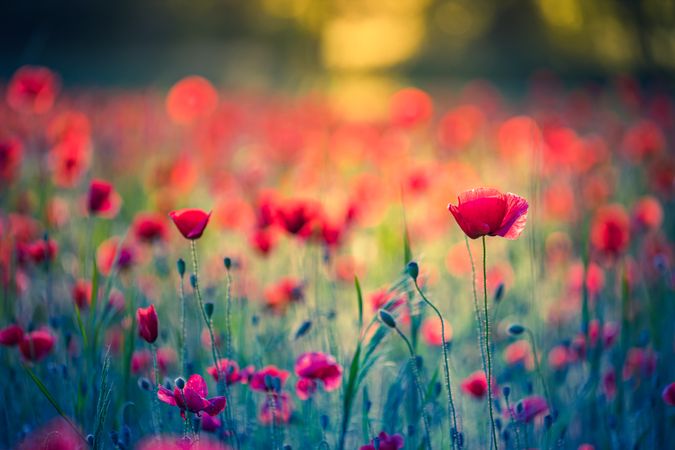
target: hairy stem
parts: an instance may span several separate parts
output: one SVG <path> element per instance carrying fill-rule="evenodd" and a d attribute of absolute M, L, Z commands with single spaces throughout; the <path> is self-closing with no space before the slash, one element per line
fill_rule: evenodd
<path fill-rule="evenodd" d="M 486 243 L 485 236 L 482 237 L 483 259 L 483 279 L 484 301 L 485 327 L 485 344 L 487 367 L 487 372 L 486 374 L 488 390 L 488 403 L 490 418 L 492 439 L 495 450 L 499 448 L 498 445 L 494 418 L 492 392 L 492 375 L 491 352 L 490 348 L 491 344 L 490 334 L 488 305 L 487 284 L 486 255 Z"/>

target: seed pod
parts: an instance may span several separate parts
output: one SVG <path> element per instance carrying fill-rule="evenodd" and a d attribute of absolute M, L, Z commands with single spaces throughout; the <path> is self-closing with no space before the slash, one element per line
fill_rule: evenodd
<path fill-rule="evenodd" d="M 494 301 L 495 303 L 499 303 L 502 299 L 504 294 L 505 287 L 503 282 L 498 285 L 498 286 L 495 292 L 494 297 Z"/>
<path fill-rule="evenodd" d="M 306 320 L 299 326 L 295 334 L 294 339 L 298 339 L 303 336 L 311 329 L 312 323 L 310 320 Z"/>
<path fill-rule="evenodd" d="M 198 279 L 196 274 L 191 274 L 190 277 L 190 282 L 193 289 L 194 289 L 197 287 L 198 283 Z"/>

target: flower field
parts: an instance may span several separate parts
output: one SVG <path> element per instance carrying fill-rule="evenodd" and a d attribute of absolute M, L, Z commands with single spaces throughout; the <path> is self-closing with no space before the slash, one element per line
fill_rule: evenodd
<path fill-rule="evenodd" d="M 667 449 L 675 439 L 675 364 L 673 246 L 675 226 L 675 105 L 672 91 L 621 76 L 609 83 L 566 87 L 550 73 L 532 77 L 525 92 L 515 94 L 478 78 L 452 88 L 436 84 L 393 90 L 378 120 L 349 116 L 320 91 L 294 95 L 229 89 L 193 74 L 164 89 L 75 87 L 47 66 L 22 66 L 0 88 L 0 399 L 0 448 L 37 449 L 409 449 Z"/>

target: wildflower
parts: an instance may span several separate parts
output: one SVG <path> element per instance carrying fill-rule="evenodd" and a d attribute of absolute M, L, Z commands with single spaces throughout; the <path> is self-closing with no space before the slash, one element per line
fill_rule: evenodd
<path fill-rule="evenodd" d="M 310 201 L 300 200 L 291 200 L 277 207 L 276 214 L 279 225 L 290 234 L 303 238 L 307 238 L 317 232 L 320 225 L 319 220 L 321 216 L 320 206 L 316 203 Z"/>
<path fill-rule="evenodd" d="M 271 423 L 273 419 L 275 423 L 288 423 L 292 413 L 292 405 L 291 400 L 287 393 L 275 393 L 277 392 L 268 394 L 267 399 L 261 404 L 261 408 L 259 414 L 259 419 L 262 424 L 266 425 Z M 271 402 L 275 408 L 273 410 L 270 404 Z"/>
<path fill-rule="evenodd" d="M 562 370 L 567 367 L 568 364 L 574 360 L 574 355 L 570 351 L 568 347 L 562 345 L 558 345 L 551 349 L 548 355 L 548 364 L 552 369 L 557 371 Z"/>
<path fill-rule="evenodd" d="M 672 383 L 671 383 L 665 387 L 662 393 L 662 398 L 665 403 L 671 406 L 675 406 L 675 382 L 674 382 Z"/>
<path fill-rule="evenodd" d="M 103 275 L 109 275 L 114 267 L 122 271 L 129 269 L 133 264 L 136 258 L 134 248 L 123 243 L 119 237 L 111 237 L 100 244 L 97 250 L 96 255 L 97 267 Z"/>
<path fill-rule="evenodd" d="M 90 281 L 82 279 L 77 280 L 72 289 L 72 297 L 74 302 L 80 310 L 84 310 L 88 308 L 91 304 L 92 300 L 92 285 Z"/>
<path fill-rule="evenodd" d="M 19 349 L 24 358 L 33 362 L 37 362 L 43 359 L 51 352 L 56 340 L 53 334 L 47 329 L 41 329 L 25 334 L 19 346 Z"/>
<path fill-rule="evenodd" d="M 102 217 L 111 218 L 115 216 L 119 210 L 121 200 L 111 184 L 103 180 L 95 179 L 91 181 L 87 197 L 87 208 L 90 214 L 97 215 Z"/>
<path fill-rule="evenodd" d="M 154 305 L 151 305 L 146 308 L 138 308 L 137 310 L 136 317 L 138 325 L 139 335 L 147 342 L 151 344 L 155 342 L 158 336 L 158 320 Z"/>
<path fill-rule="evenodd" d="M 308 391 L 313 391 L 311 384 L 301 380 L 310 380 L 315 383 L 319 379 L 323 384 L 325 391 L 331 391 L 337 389 L 340 385 L 342 378 L 342 367 L 337 362 L 333 356 L 318 352 L 308 352 L 299 356 L 295 364 L 295 373 L 300 379 L 297 391 L 312 394 Z"/>
<path fill-rule="evenodd" d="M 23 66 L 16 71 L 12 77 L 7 87 L 6 93 L 8 105 L 16 111 L 27 112 L 38 114 L 42 114 L 48 112 L 53 106 L 59 87 L 59 81 L 57 75 L 46 67 L 36 66 Z"/>
<path fill-rule="evenodd" d="M 398 434 L 388 435 L 385 431 L 381 431 L 375 439 L 371 440 L 371 443 L 360 447 L 359 450 L 398 450 L 404 448 L 404 439 L 402 435 Z"/>
<path fill-rule="evenodd" d="M 11 138 L 0 140 L 0 181 L 4 183 L 8 183 L 14 180 L 18 174 L 23 152 L 22 146 L 19 140 Z"/>
<path fill-rule="evenodd" d="M 633 222 L 640 230 L 654 230 L 659 229 L 663 221 L 663 209 L 659 201 L 655 198 L 651 196 L 644 196 L 633 206 L 632 217 Z"/>
<path fill-rule="evenodd" d="M 462 391 L 468 394 L 477 399 L 481 399 L 487 394 L 488 388 L 487 378 L 484 371 L 476 371 L 470 375 L 462 381 L 461 386 Z M 493 387 L 494 389 L 494 382 Z"/>
<path fill-rule="evenodd" d="M 597 212 L 592 223 L 590 239 L 593 246 L 604 255 L 611 257 L 616 257 L 625 251 L 629 243 L 629 218 L 622 205 L 610 205 L 600 208 Z"/>
<path fill-rule="evenodd" d="M 441 322 L 438 317 L 426 317 L 420 326 L 420 331 L 423 338 L 428 345 L 435 346 L 441 346 L 443 342 L 441 331 Z M 453 333 L 452 327 L 449 323 L 445 322 L 444 326 L 445 332 L 446 343 L 452 341 Z"/>
<path fill-rule="evenodd" d="M 86 447 L 80 436 L 65 419 L 59 417 L 53 419 L 37 429 L 32 431 L 26 437 L 16 448 L 16 450 L 63 450 L 76 449 Z"/>
<path fill-rule="evenodd" d="M 504 354 L 504 358 L 507 364 L 514 366 L 519 364 L 528 370 L 532 370 L 534 367 L 534 359 L 531 347 L 528 341 L 524 340 L 519 340 L 506 347 Z"/>
<path fill-rule="evenodd" d="M 132 225 L 133 232 L 135 236 L 140 242 L 149 243 L 166 240 L 167 236 L 167 229 L 163 217 L 156 213 L 138 213 L 135 218 Z"/>
<path fill-rule="evenodd" d="M 7 346 L 15 346 L 20 344 L 23 339 L 24 333 L 23 328 L 16 324 L 12 324 L 0 329 L 0 345 Z"/>
<path fill-rule="evenodd" d="M 190 376 L 182 390 L 177 387 L 172 391 L 163 386 L 160 386 L 157 394 L 159 399 L 163 402 L 180 408 L 182 417 L 185 418 L 185 410 L 200 415 L 204 412 L 213 416 L 217 415 L 224 409 L 226 402 L 225 397 L 220 396 L 207 399 L 208 391 L 206 384 L 203 378 L 199 374 L 194 374 Z"/>
<path fill-rule="evenodd" d="M 495 189 L 487 188 L 477 188 L 460 194 L 458 198 L 458 206 L 449 204 L 448 208 L 461 228 L 467 236 L 473 239 L 483 236 L 500 236 L 510 239 L 516 239 L 522 232 L 525 226 L 527 217 L 528 203 L 525 199 L 514 194 L 508 193 L 504 194 Z"/>
<path fill-rule="evenodd" d="M 283 386 L 289 375 L 289 371 L 282 370 L 273 365 L 269 365 L 255 372 L 251 377 L 249 382 L 249 386 L 252 390 L 265 392 L 266 391 L 274 391 L 273 386 L 270 386 L 268 382 L 272 380 L 278 380 L 279 389 Z"/>
<path fill-rule="evenodd" d="M 515 407 L 514 416 L 517 421 L 528 423 L 548 411 L 548 405 L 544 397 L 533 395 L 522 399 Z"/>
<path fill-rule="evenodd" d="M 392 96 L 390 106 L 390 120 L 393 126 L 404 128 L 413 128 L 426 123 L 430 120 L 433 113 L 433 107 L 431 99 L 427 93 L 419 89 L 413 88 L 406 88 L 397 92 Z"/>
<path fill-rule="evenodd" d="M 172 211 L 169 215 L 179 231 L 186 239 L 193 240 L 199 239 L 202 235 L 209 221 L 211 214 L 199 209 L 182 209 L 180 210 Z"/>
<path fill-rule="evenodd" d="M 304 284 L 295 278 L 287 277 L 280 279 L 277 283 L 267 287 L 264 293 L 265 303 L 267 307 L 276 312 L 282 312 L 291 304 L 303 300 L 304 296 Z"/>
<path fill-rule="evenodd" d="M 47 262 L 53 261 L 58 252 L 58 245 L 53 239 L 39 239 L 31 243 L 23 245 L 23 250 L 34 264 L 38 265 Z"/>
<path fill-rule="evenodd" d="M 224 358 L 219 360 L 219 366 L 220 372 L 224 374 L 226 381 L 227 385 L 231 385 L 240 381 L 240 373 L 238 364 L 234 361 Z M 219 381 L 219 376 L 218 371 L 215 365 L 207 368 L 207 372 L 213 377 L 215 381 Z"/>
<path fill-rule="evenodd" d="M 170 90 L 166 99 L 166 109 L 169 116 L 173 122 L 182 125 L 188 125 L 205 118 L 211 115 L 216 109 L 218 105 L 218 95 L 212 84 L 204 78 L 199 76 L 188 76 L 177 82 Z"/>

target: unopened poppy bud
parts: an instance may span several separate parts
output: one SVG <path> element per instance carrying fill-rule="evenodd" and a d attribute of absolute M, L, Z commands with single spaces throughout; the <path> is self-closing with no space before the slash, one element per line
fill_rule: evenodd
<path fill-rule="evenodd" d="M 196 274 L 191 274 L 190 277 L 190 282 L 193 289 L 195 289 L 196 288 L 198 283 L 198 279 Z"/>
<path fill-rule="evenodd" d="M 494 303 L 498 303 L 502 300 L 504 293 L 505 288 L 504 283 L 500 283 L 497 288 L 494 295 Z"/>
<path fill-rule="evenodd" d="M 311 321 L 307 320 L 302 323 L 298 328 L 295 334 L 295 335 L 294 339 L 298 339 L 303 336 L 311 329 L 312 323 Z"/>
<path fill-rule="evenodd" d="M 274 391 L 279 392 L 281 389 L 281 379 L 278 377 L 273 377 L 272 382 L 273 387 Z"/>
<path fill-rule="evenodd" d="M 501 419 L 497 418 L 495 418 L 495 428 L 496 426 L 497 430 L 501 430 L 502 428 L 502 423 Z"/>
<path fill-rule="evenodd" d="M 508 327 L 508 333 L 515 336 L 518 335 L 522 334 L 525 330 L 524 326 L 523 326 L 519 324 L 513 324 Z"/>
<path fill-rule="evenodd" d="M 148 391 L 151 389 L 151 385 L 150 381 L 146 378 L 145 377 L 141 377 L 140 379 L 139 377 L 138 384 L 139 388 L 143 390 Z"/>
<path fill-rule="evenodd" d="M 93 446 L 94 444 L 94 436 L 92 434 L 88 434 L 86 438 L 88 445 Z"/>
<path fill-rule="evenodd" d="M 177 261 L 177 268 L 178 272 L 182 279 L 183 275 L 184 276 L 186 269 L 186 265 L 185 261 L 181 258 L 180 257 Z"/>
<path fill-rule="evenodd" d="M 211 302 L 206 302 L 204 305 L 204 309 L 206 314 L 208 318 L 211 318 L 214 311 L 214 304 Z"/>
<path fill-rule="evenodd" d="M 228 270 L 230 270 L 232 266 L 232 261 L 230 257 L 225 257 L 223 261 L 224 263 L 225 268 Z"/>
<path fill-rule="evenodd" d="M 329 419 L 328 415 L 324 414 L 323 413 L 320 417 L 320 422 L 321 428 L 325 431 L 328 427 L 329 423 Z"/>
<path fill-rule="evenodd" d="M 416 281 L 418 277 L 419 273 L 419 268 L 418 264 L 414 261 L 412 261 L 407 264 L 406 268 L 406 272 L 412 279 Z"/>
<path fill-rule="evenodd" d="M 379 312 L 380 319 L 381 319 L 383 323 L 391 328 L 396 328 L 396 324 L 395 320 L 391 314 L 382 308 Z"/>
<path fill-rule="evenodd" d="M 176 386 L 179 390 L 183 390 L 185 386 L 185 380 L 181 377 L 177 377 L 174 382 Z"/>
<path fill-rule="evenodd" d="M 265 375 L 264 380 L 265 385 L 268 390 L 272 390 L 273 388 L 273 377 L 269 375 Z"/>
<path fill-rule="evenodd" d="M 504 386 L 502 390 L 503 394 L 506 400 L 507 399 L 508 399 L 510 395 L 511 390 L 510 386 Z"/>

